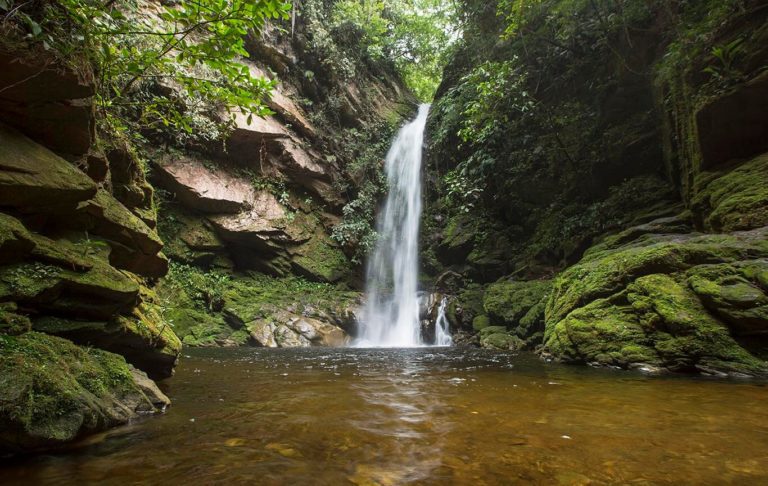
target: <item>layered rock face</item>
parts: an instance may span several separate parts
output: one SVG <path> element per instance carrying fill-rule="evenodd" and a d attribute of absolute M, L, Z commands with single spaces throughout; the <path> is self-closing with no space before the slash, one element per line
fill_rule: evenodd
<path fill-rule="evenodd" d="M 360 267 L 331 235 L 343 217 L 342 207 L 357 193 L 357 183 L 352 170 L 360 148 L 354 145 L 361 133 L 378 142 L 390 132 L 380 130 L 382 124 L 396 127 L 417 105 L 395 74 L 360 62 L 355 79 L 342 78 L 319 60 L 312 37 L 325 27 L 316 15 L 328 7 L 316 2 L 303 6 L 303 18 L 298 19 L 292 36 L 272 27 L 249 40 L 247 65 L 254 76 L 279 79 L 267 104 L 276 114 L 263 118 L 235 115 L 233 128 L 222 143 L 203 147 L 162 149 L 153 154 L 153 181 L 163 195 L 158 227 L 173 268 L 158 290 L 161 298 L 173 303 L 173 327 L 187 346 L 335 346 L 347 342 L 355 328 L 355 315 L 362 294 L 346 290 L 360 287 Z M 265 274 L 276 280 L 263 280 Z"/>
<path fill-rule="evenodd" d="M 441 271 L 447 268 L 465 278 L 450 309 L 456 327 L 477 334 L 469 341 L 491 347 L 515 347 L 512 337 L 522 338 L 529 349 L 538 349 L 545 358 L 568 362 L 644 370 L 690 372 L 722 376 L 752 376 L 768 374 L 768 323 L 765 307 L 768 297 L 765 281 L 768 202 L 764 181 L 768 181 L 768 120 L 764 107 L 766 44 L 765 13 L 725 12 L 715 26 L 708 11 L 682 7 L 674 12 L 678 19 L 652 9 L 637 18 L 647 29 L 628 22 L 628 30 L 615 38 L 610 56 L 617 62 L 597 65 L 585 53 L 552 84 L 567 80 L 557 92 L 544 90 L 538 97 L 552 115 L 568 117 L 568 106 L 595 107 L 583 113 L 586 121 L 595 116 L 604 136 L 594 137 L 587 130 L 580 139 L 571 138 L 567 128 L 556 128 L 562 165 L 556 172 L 543 161 L 552 132 L 540 134 L 530 117 L 526 125 L 509 122 L 518 137 L 540 147 L 529 154 L 514 141 L 505 150 L 486 142 L 475 147 L 479 152 L 510 157 L 510 178 L 528 177 L 524 184 L 489 188 L 491 198 L 481 218 L 472 212 L 446 217 L 440 201 L 433 202 L 426 237 L 435 239 L 425 258 Z M 567 38 L 562 46 L 527 44 L 545 57 L 549 51 L 580 49 L 580 38 Z M 492 20 L 481 16 L 478 43 L 498 35 Z M 724 45 L 740 45 L 726 69 L 714 52 Z M 450 102 L 463 82 L 456 76 L 448 78 L 441 95 Z M 444 109 L 435 116 L 433 132 L 450 128 L 450 113 Z M 691 43 L 701 43 L 701 31 L 708 31 L 705 46 L 691 52 Z M 682 31 L 671 28 L 682 17 L 688 23 Z M 578 73 L 590 68 L 595 75 L 587 80 Z M 530 26 L 532 30 L 547 24 L 539 18 Z M 468 70 L 459 55 L 453 65 Z M 573 217 L 567 204 L 583 212 Z M 500 268 L 509 275 L 495 281 Z M 594 6 L 575 12 L 586 16 Z"/>
<path fill-rule="evenodd" d="M 123 423 L 141 414 L 162 411 L 169 402 L 149 378 L 170 377 L 180 352 L 180 342 L 161 314 L 146 281 L 166 274 L 168 264 L 161 241 L 155 230 L 151 188 L 135 169 L 136 161 L 126 149 L 101 147 L 95 142 L 90 97 L 94 89 L 90 78 L 54 64 L 53 59 L 27 59 L 23 53 L 5 53 L 0 57 L 2 80 L 15 87 L 2 92 L 0 111 L 6 124 L 0 126 L 0 364 L 0 430 L 0 450 L 24 451 L 64 443 L 88 433 Z M 25 84 L 26 74 L 33 71 L 42 74 Z"/>

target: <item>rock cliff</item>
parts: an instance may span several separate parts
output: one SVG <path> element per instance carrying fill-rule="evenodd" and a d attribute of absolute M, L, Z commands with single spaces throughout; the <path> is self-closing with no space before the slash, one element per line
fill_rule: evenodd
<path fill-rule="evenodd" d="M 514 35 L 502 34 L 508 26 L 493 7 L 469 1 L 471 27 L 449 67 L 432 116 L 430 180 L 433 188 L 425 229 L 427 271 L 436 277 L 447 270 L 461 275 L 451 313 L 455 327 L 475 332 L 489 327 L 524 340 L 548 359 L 657 371 L 669 370 L 719 375 L 763 375 L 767 370 L 764 266 L 768 201 L 763 185 L 767 179 L 768 121 L 764 107 L 766 82 L 765 11 L 758 2 L 696 4 L 664 8 L 636 5 L 629 9 L 609 2 L 551 5 L 527 11 Z M 481 81 L 501 90 L 518 90 L 490 108 L 490 116 L 474 115 L 473 108 L 496 98 L 474 87 Z M 473 192 L 472 181 L 479 181 L 483 194 Z M 465 124 L 469 116 L 483 129 Z"/>
<path fill-rule="evenodd" d="M 274 79 L 275 87 L 267 103 L 274 114 L 263 118 L 237 115 L 233 128 L 217 138 L 190 138 L 160 130 L 129 133 L 107 127 L 95 101 L 99 79 L 87 56 L 75 59 L 8 36 L 0 45 L 0 326 L 0 452 L 24 452 L 62 445 L 85 435 L 165 409 L 169 401 L 152 382 L 172 375 L 183 344 L 193 346 L 249 345 L 270 347 L 343 345 L 354 326 L 360 294 L 354 291 L 360 267 L 350 262 L 350 251 L 330 235 L 343 218 L 342 208 L 356 195 L 355 172 L 349 168 L 365 145 L 384 140 L 416 104 L 390 66 L 357 59 L 350 65 L 358 70 L 354 78 L 337 74 L 320 61 L 315 38 L 329 7 L 307 1 L 292 32 L 283 24 L 268 25 L 263 32 L 249 34 L 247 66 L 255 76 Z M 176 85 L 151 86 L 170 99 L 181 96 Z M 154 2 L 146 1 L 137 15 L 155 16 Z"/>

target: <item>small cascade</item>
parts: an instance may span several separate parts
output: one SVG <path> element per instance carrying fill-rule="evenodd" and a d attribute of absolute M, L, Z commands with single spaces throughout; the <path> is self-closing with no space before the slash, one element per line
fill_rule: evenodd
<path fill-rule="evenodd" d="M 354 344 L 358 347 L 414 347 L 423 345 L 420 333 L 419 304 L 417 293 L 418 257 L 418 237 L 422 205 L 421 196 L 421 172 L 424 132 L 430 105 L 421 105 L 416 118 L 401 128 L 386 158 L 386 170 L 390 193 L 377 221 L 378 242 L 367 266 L 366 295 L 366 305 L 362 318 L 360 336 Z"/>
<path fill-rule="evenodd" d="M 449 322 L 446 316 L 446 310 L 448 301 L 447 297 L 443 297 L 438 308 L 438 311 L 435 328 L 435 346 L 453 346 L 453 340 L 450 333 Z"/>

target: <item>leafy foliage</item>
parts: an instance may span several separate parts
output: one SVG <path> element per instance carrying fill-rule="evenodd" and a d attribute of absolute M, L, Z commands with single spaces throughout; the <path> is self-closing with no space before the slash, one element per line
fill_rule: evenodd
<path fill-rule="evenodd" d="M 339 243 L 353 252 L 352 261 L 359 264 L 374 247 L 378 236 L 374 228 L 376 211 L 380 199 L 387 191 L 387 182 L 384 174 L 382 161 L 390 143 L 395 127 L 382 122 L 362 132 L 355 129 L 347 130 L 345 139 L 353 141 L 347 146 L 349 153 L 344 156 L 353 162 L 346 168 L 353 178 L 359 181 L 351 201 L 343 209 L 343 221 L 334 228 L 332 236 Z M 339 189 L 350 192 L 352 187 L 339 187 Z"/>
<path fill-rule="evenodd" d="M 166 4 L 154 16 L 147 13 L 156 7 L 141 0 L 128 0 L 119 2 L 95 0 L 57 0 L 53 2 L 20 2 L 16 0 L 4 0 L 0 7 L 6 20 L 15 19 L 29 39 L 70 58 L 75 53 L 83 53 L 95 63 L 99 77 L 97 101 L 112 128 L 122 131 L 131 126 L 146 130 L 170 128 L 190 134 L 200 132 L 216 139 L 227 125 L 211 126 L 211 120 L 218 120 L 219 112 L 234 108 L 249 116 L 270 114 L 263 102 L 274 85 L 273 81 L 254 77 L 239 59 L 249 57 L 245 47 L 245 37 L 251 31 L 258 31 L 268 19 L 287 18 L 291 5 L 281 0 L 183 0 Z M 180 88 L 181 96 L 175 97 L 167 87 Z"/>
<path fill-rule="evenodd" d="M 195 267 L 174 262 L 171 262 L 166 281 L 171 288 L 183 291 L 196 303 L 209 312 L 220 311 L 224 304 L 224 295 L 231 277 L 223 272 L 213 271 L 205 272 Z"/>
<path fill-rule="evenodd" d="M 362 33 L 362 44 L 368 56 L 374 59 L 392 59 L 408 85 L 418 98 L 424 101 L 431 101 L 442 76 L 442 70 L 447 60 L 447 55 L 456 36 L 456 17 L 453 3 L 445 0 L 401 0 L 384 2 L 380 0 L 341 0 L 334 5 L 333 24 L 337 30 L 349 26 Z"/>

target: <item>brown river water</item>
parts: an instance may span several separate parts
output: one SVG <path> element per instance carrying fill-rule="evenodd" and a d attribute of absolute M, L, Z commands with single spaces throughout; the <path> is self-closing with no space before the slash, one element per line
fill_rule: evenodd
<path fill-rule="evenodd" d="M 205 484 L 315 485 L 424 484 L 713 484 L 768 484 L 768 388 L 765 383 L 672 377 L 648 377 L 635 373 L 546 364 L 531 355 L 500 353 L 472 349 L 334 350 L 316 348 L 296 350 L 238 349 L 185 350 L 186 355 L 175 376 L 162 384 L 175 403 L 164 416 L 149 418 L 100 436 L 68 452 L 0 462 L 0 484 L 194 485 Z"/>

